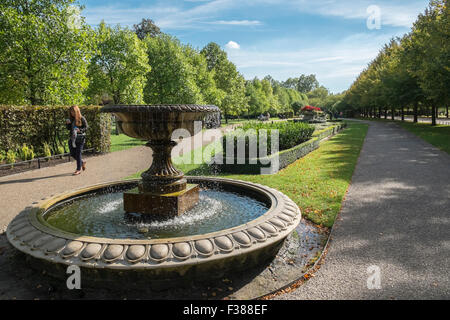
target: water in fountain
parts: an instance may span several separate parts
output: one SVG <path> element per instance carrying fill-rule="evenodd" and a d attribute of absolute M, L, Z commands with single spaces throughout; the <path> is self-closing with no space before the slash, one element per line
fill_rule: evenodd
<path fill-rule="evenodd" d="M 65 231 L 81 235 L 110 238 L 151 239 L 191 236 L 218 231 L 238 226 L 253 220 L 264 214 L 268 209 L 265 204 L 255 199 L 236 193 L 211 189 L 205 189 L 200 192 L 200 199 L 196 206 L 182 215 L 168 219 L 143 222 L 139 220 L 134 221 L 126 217 L 123 207 L 123 192 L 110 193 L 83 197 L 64 203 L 52 208 L 46 212 L 45 217 L 48 223 L 57 228 Z"/>

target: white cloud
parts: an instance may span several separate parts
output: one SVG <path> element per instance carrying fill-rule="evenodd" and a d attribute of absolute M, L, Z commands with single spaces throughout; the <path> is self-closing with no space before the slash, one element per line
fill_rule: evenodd
<path fill-rule="evenodd" d="M 269 74 L 279 80 L 284 80 L 290 77 L 295 77 L 301 74 L 316 74 L 319 81 L 334 92 L 339 92 L 347 89 L 354 80 L 370 61 L 376 57 L 383 44 L 389 40 L 390 34 L 375 36 L 369 33 L 361 33 L 333 42 L 319 40 L 315 43 L 300 43 L 298 48 L 286 49 L 282 51 L 277 51 L 273 48 L 284 47 L 286 42 L 294 42 L 291 38 L 281 39 L 272 42 L 271 48 L 267 48 L 267 43 L 261 42 L 250 47 L 247 45 L 245 49 L 228 51 L 228 56 L 237 66 L 239 70 L 248 79 L 255 77 L 262 78 Z"/>
<path fill-rule="evenodd" d="M 406 1 L 402 4 L 397 3 L 390 1 L 383 1 L 363 0 L 358 1 L 350 0 L 326 0 L 322 1 L 312 0 L 298 0 L 290 3 L 301 12 L 326 16 L 331 16 L 340 17 L 346 19 L 356 19 L 365 20 L 370 16 L 367 12 L 368 7 L 376 4 L 381 10 L 381 19 L 382 25 L 387 25 L 397 27 L 411 27 L 414 21 L 416 20 L 419 13 L 423 12 L 427 4 L 427 1 L 421 0 Z"/>
<path fill-rule="evenodd" d="M 259 21 L 255 20 L 231 20 L 227 21 L 223 20 L 218 20 L 220 21 L 216 21 L 212 22 L 213 24 L 228 25 L 250 26 L 257 26 L 263 24 Z"/>
<path fill-rule="evenodd" d="M 238 50 L 240 49 L 240 45 L 237 43 L 233 41 L 229 41 L 225 46 L 226 48 L 231 49 Z"/>

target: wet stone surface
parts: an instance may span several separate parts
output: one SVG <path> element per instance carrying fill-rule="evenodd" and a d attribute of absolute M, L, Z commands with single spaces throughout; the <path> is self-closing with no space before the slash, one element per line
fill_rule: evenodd
<path fill-rule="evenodd" d="M 295 231 L 288 237 L 275 259 L 265 266 L 208 283 L 196 284 L 183 288 L 155 292 L 149 289 L 143 284 L 141 288 L 122 286 L 114 289 L 108 288 L 88 288 L 83 286 L 83 275 L 81 275 L 81 290 L 68 290 L 65 281 L 55 279 L 47 275 L 45 271 L 38 271 L 29 267 L 24 261 L 24 256 L 12 247 L 7 240 L 5 233 L 0 234 L 0 300 L 14 299 L 45 300 L 72 299 L 193 299 L 254 299 L 269 294 L 298 280 L 314 263 L 321 253 L 328 237 L 328 232 L 303 219 Z"/>

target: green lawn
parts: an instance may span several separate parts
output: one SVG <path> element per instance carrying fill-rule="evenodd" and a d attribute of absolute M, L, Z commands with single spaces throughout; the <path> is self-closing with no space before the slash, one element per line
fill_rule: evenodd
<path fill-rule="evenodd" d="M 123 134 L 117 135 L 111 134 L 111 147 L 110 152 L 113 152 L 128 149 L 133 147 L 142 145 L 146 143 L 147 142 L 143 141 L 137 139 L 131 138 Z"/>
<path fill-rule="evenodd" d="M 206 175 L 217 175 L 223 177 L 248 181 L 263 184 L 278 189 L 290 197 L 300 208 L 304 217 L 319 225 L 328 227 L 332 226 L 338 213 L 350 182 L 368 129 L 368 125 L 357 123 L 349 123 L 348 128 L 333 138 L 322 143 L 320 148 L 292 164 L 275 175 L 227 175 L 219 173 L 213 173 L 207 165 L 196 164 L 186 165 L 187 164 L 175 165 L 189 176 Z M 183 158 L 190 158 L 192 154 L 186 154 Z M 138 178 L 139 173 L 128 178 Z"/>
<path fill-rule="evenodd" d="M 429 143 L 450 154 L 450 126 L 442 125 L 432 126 L 429 124 L 418 123 L 404 122 L 397 121 L 398 124 L 404 128 L 418 136 Z"/>

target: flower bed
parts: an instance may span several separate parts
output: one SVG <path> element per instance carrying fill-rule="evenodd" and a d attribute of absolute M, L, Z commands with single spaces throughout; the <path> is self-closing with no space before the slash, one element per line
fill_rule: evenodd
<path fill-rule="evenodd" d="M 325 123 L 327 119 L 327 115 L 323 112 L 321 108 L 310 106 L 306 106 L 302 108 L 300 112 L 303 116 L 303 121 L 307 121 L 310 123 Z"/>

